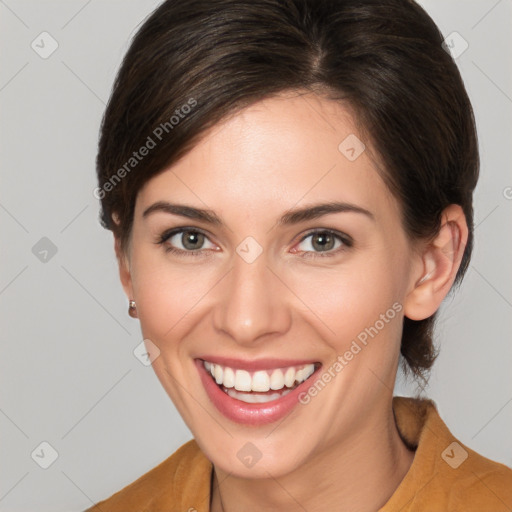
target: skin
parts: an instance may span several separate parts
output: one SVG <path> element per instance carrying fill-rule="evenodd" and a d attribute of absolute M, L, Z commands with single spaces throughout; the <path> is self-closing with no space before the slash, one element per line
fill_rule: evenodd
<path fill-rule="evenodd" d="M 138 193 L 129 248 L 123 254 L 116 239 L 121 280 L 129 299 L 135 299 L 143 335 L 158 347 L 161 354 L 152 364 L 159 379 L 215 469 L 211 511 L 303 510 L 374 511 L 386 503 L 408 470 L 415 456 L 400 439 L 392 413 L 392 397 L 398 362 L 403 315 L 419 320 L 434 313 L 451 287 L 467 240 L 467 226 L 460 206 L 452 205 L 445 210 L 439 235 L 428 242 L 411 241 L 402 227 L 400 207 L 378 174 L 369 143 L 358 131 L 348 108 L 316 94 L 289 92 L 261 101 L 218 124 L 180 161 L 149 181 Z M 199 379 L 193 360 L 206 354 L 244 359 L 275 358 L 303 358 L 321 363 L 326 370 L 363 330 L 376 322 L 396 302 L 403 308 L 307 405 L 298 405 L 284 420 L 264 426 L 240 425 L 225 418 L 211 403 Z M 280 226 L 277 221 L 288 210 L 331 201 L 343 201 L 370 211 L 373 217 L 355 212 L 332 213 L 293 225 Z M 223 221 L 220 226 L 163 212 L 143 216 L 144 211 L 159 200 L 211 210 Z M 199 228 L 207 234 L 197 256 L 167 253 L 166 244 L 186 251 L 180 233 L 162 245 L 155 243 L 163 232 L 176 227 Z M 352 237 L 351 248 L 338 241 L 325 257 L 312 237 L 303 239 L 312 230 L 330 229 Z M 365 141 L 367 149 L 352 163 L 337 148 L 350 133 Z M 264 251 L 251 263 L 247 263 L 235 250 L 248 235 L 254 238 Z M 250 469 L 237 458 L 237 453 L 247 442 L 253 442 L 263 457 Z"/>

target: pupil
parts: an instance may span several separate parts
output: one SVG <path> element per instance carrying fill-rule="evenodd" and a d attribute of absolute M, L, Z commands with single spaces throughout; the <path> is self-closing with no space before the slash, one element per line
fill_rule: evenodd
<path fill-rule="evenodd" d="M 323 234 L 318 234 L 313 237 L 313 242 L 312 244 L 314 248 L 321 251 L 325 251 L 333 248 L 334 237 L 327 233 Z"/>
<path fill-rule="evenodd" d="M 197 245 L 201 246 L 203 241 L 204 235 L 200 233 L 194 232 L 190 232 L 182 234 L 182 242 L 183 246 L 187 249 L 193 250 L 198 248 Z"/>

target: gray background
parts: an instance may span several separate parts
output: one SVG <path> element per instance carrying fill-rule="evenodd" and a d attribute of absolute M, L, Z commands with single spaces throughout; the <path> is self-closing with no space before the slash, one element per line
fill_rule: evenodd
<path fill-rule="evenodd" d="M 167 457 L 191 436 L 152 371 L 132 355 L 141 338 L 138 322 L 128 317 L 126 300 L 118 279 L 111 234 L 98 225 L 98 201 L 93 197 L 95 156 L 99 124 L 117 68 L 136 28 L 159 2 L 155 0 L 123 1 L 119 0 L 57 1 L 0 0 L 0 43 L 2 49 L 0 71 L 0 221 L 2 237 L 0 275 L 1 350 L 0 451 L 0 511 L 78 511 L 115 492 Z M 511 142 L 512 81 L 511 66 L 512 0 L 422 1 L 445 35 L 457 31 L 470 45 L 457 60 L 477 114 L 483 171 L 476 195 L 476 250 L 462 290 L 447 300 L 437 328 L 442 350 L 425 393 L 436 401 L 442 416 L 458 440 L 490 458 L 512 466 L 512 342 Z M 30 47 L 42 31 L 48 31 L 60 46 L 45 60 Z M 59 454 L 48 470 L 38 466 L 50 461 L 50 450 L 39 445 L 46 440 Z M 414 394 L 416 388 L 399 378 L 397 393 Z"/>

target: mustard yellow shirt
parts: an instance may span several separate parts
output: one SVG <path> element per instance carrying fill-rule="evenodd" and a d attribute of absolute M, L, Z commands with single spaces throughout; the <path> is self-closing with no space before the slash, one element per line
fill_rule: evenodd
<path fill-rule="evenodd" d="M 393 409 L 397 427 L 405 443 L 415 450 L 415 457 L 408 472 L 390 499 L 378 512 L 512 512 L 512 469 L 481 456 L 455 439 L 439 416 L 434 403 L 430 400 L 401 397 L 393 397 Z M 195 441 L 191 440 L 160 464 L 109 498 L 97 504 L 85 512 L 209 512 L 212 465 L 200 449 Z"/>

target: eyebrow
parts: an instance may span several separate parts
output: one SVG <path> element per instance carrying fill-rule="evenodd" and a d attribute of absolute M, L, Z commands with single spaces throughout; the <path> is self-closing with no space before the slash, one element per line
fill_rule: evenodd
<path fill-rule="evenodd" d="M 278 221 L 278 225 L 284 226 L 297 224 L 306 221 L 315 219 L 328 214 L 349 212 L 362 214 L 375 221 L 374 216 L 369 210 L 353 204 L 342 202 L 328 202 L 324 203 L 315 204 L 296 209 L 291 209 L 285 212 Z M 170 203 L 165 201 L 159 201 L 148 207 L 143 213 L 141 217 L 145 218 L 151 214 L 157 212 L 162 212 L 204 222 L 209 224 L 218 226 L 223 224 L 222 220 L 213 211 L 205 209 L 197 208 L 181 204 Z"/>
<path fill-rule="evenodd" d="M 212 211 L 179 204 L 175 204 L 164 201 L 158 201 L 149 207 L 143 212 L 142 217 L 144 218 L 155 212 L 162 212 L 170 214 L 182 216 L 184 217 L 201 221 L 214 225 L 222 225 L 221 219 Z"/>
<path fill-rule="evenodd" d="M 353 204 L 342 202 L 328 202 L 308 206 L 298 209 L 292 209 L 285 212 L 278 222 L 279 225 L 291 225 L 306 221 L 315 219 L 328 214 L 349 212 L 362 214 L 374 220 L 374 215 L 368 210 Z"/>

